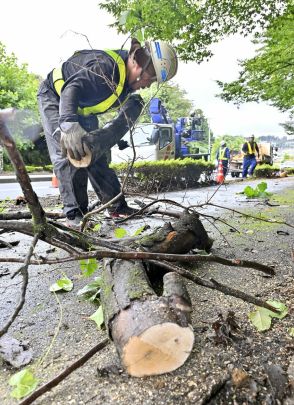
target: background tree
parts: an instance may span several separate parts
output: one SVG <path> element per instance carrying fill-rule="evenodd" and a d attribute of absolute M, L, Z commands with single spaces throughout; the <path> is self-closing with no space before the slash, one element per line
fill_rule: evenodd
<path fill-rule="evenodd" d="M 215 159 L 217 151 L 218 150 L 220 146 L 220 142 L 223 140 L 227 141 L 226 142 L 227 147 L 229 148 L 231 152 L 233 151 L 237 152 L 241 151 L 243 145 L 245 141 L 245 138 L 241 136 L 222 135 L 224 136 L 218 137 L 216 138 L 212 146 L 211 157 L 212 162 Z"/>
<path fill-rule="evenodd" d="M 9 125 L 10 129 L 13 134 L 14 138 L 26 164 L 32 164 L 49 163 L 48 153 L 46 147 L 41 155 L 34 149 L 34 145 L 32 141 L 40 140 L 40 135 L 41 129 L 38 111 L 37 100 L 36 96 L 38 87 L 41 80 L 38 76 L 29 72 L 26 64 L 20 64 L 14 54 L 7 54 L 5 44 L 0 42 L 0 109 L 14 107 L 17 111 L 15 119 Z M 4 153 L 4 160 L 5 168 L 10 163 L 6 153 Z"/>
<path fill-rule="evenodd" d="M 4 44 L 0 42 L 0 108 L 3 109 L 9 107 L 14 107 L 21 110 L 28 110 L 37 113 L 38 110 L 36 96 L 39 80 L 37 76 L 28 72 L 27 65 L 25 64 L 19 64 L 15 54 L 8 55 Z"/>
<path fill-rule="evenodd" d="M 150 88 L 146 89 L 140 91 L 140 93 L 146 103 L 149 103 L 152 98 L 156 97 L 160 99 L 167 110 L 169 115 L 173 122 L 176 122 L 177 118 L 182 117 L 188 117 L 193 107 L 193 102 L 187 98 L 187 92 L 175 84 L 166 84 L 157 88 L 157 84 L 153 84 Z M 141 122 L 150 122 L 150 116 L 148 113 L 148 107 L 145 111 L 144 115 L 142 115 Z"/>
<path fill-rule="evenodd" d="M 244 35 L 264 29 L 279 15 L 283 15 L 291 4 L 293 0 L 246 0 L 224 1 L 206 0 L 202 1 L 192 0 L 106 0 L 100 6 L 115 16 L 116 20 L 115 25 L 121 33 L 129 33 L 142 39 L 147 38 L 174 41 L 180 59 L 200 61 L 211 56 L 210 45 L 217 42 L 229 34 L 240 33 Z"/>
<path fill-rule="evenodd" d="M 241 62 L 240 65 L 242 69 L 237 80 L 230 83 L 218 82 L 222 89 L 221 97 L 226 101 L 233 101 L 237 104 L 253 101 L 268 101 L 281 111 L 288 112 L 292 115 L 294 114 L 294 31 L 294 6 L 288 14 L 278 18 L 272 22 L 268 28 L 255 42 L 261 45 L 255 57 Z M 293 126 L 287 125 L 287 129 L 293 132 Z"/>

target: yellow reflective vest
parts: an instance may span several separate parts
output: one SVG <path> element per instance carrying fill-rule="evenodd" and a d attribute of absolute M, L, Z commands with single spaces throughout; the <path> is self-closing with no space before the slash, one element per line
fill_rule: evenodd
<path fill-rule="evenodd" d="M 93 114 L 99 114 L 104 112 L 111 108 L 113 104 L 117 101 L 123 90 L 126 78 L 126 67 L 124 61 L 118 53 L 112 50 L 105 50 L 105 52 L 114 60 L 118 67 L 119 73 L 119 82 L 111 95 L 105 100 L 95 105 L 81 108 L 78 108 L 78 114 L 80 115 L 87 116 Z M 65 82 L 62 73 L 62 67 L 53 69 L 53 82 L 55 90 L 60 97 L 63 86 Z"/>

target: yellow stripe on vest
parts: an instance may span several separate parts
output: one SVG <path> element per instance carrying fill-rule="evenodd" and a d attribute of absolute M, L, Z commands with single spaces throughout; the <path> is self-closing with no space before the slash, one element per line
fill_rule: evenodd
<path fill-rule="evenodd" d="M 111 95 L 105 100 L 93 106 L 86 107 L 82 108 L 78 107 L 78 114 L 80 115 L 87 116 L 91 114 L 97 114 L 102 113 L 108 110 L 117 100 L 121 94 L 123 90 L 126 78 L 126 67 L 124 62 L 120 55 L 114 51 L 110 50 L 105 50 L 106 53 L 114 60 L 118 67 L 119 71 L 119 82 Z M 53 70 L 53 79 L 54 87 L 58 95 L 60 96 L 64 81 L 61 68 L 57 68 Z"/>

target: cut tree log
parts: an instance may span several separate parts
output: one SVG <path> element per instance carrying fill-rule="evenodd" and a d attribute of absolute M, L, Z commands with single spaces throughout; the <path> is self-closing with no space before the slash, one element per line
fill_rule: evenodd
<path fill-rule="evenodd" d="M 101 300 L 104 311 L 105 321 L 109 334 L 115 345 L 123 366 L 130 375 L 138 377 L 160 374 L 175 370 L 185 362 L 191 352 L 194 340 L 194 335 L 190 322 L 191 304 L 181 276 L 168 276 L 174 278 L 172 289 L 170 285 L 166 286 L 164 296 L 158 297 L 150 285 L 143 264 L 139 262 L 120 260 L 109 260 L 104 263 L 103 279 L 105 284 L 102 289 Z M 177 296 L 179 292 L 184 296 Z"/>
<path fill-rule="evenodd" d="M 105 260 L 102 278 L 101 301 L 104 313 L 104 319 L 110 337 L 115 345 L 123 366 L 130 375 L 138 377 L 161 374 L 173 371 L 183 365 L 191 353 L 194 341 L 194 336 L 190 318 L 192 307 L 190 299 L 182 277 L 174 272 L 164 274 L 162 281 L 163 295 L 157 295 L 151 285 L 144 263 L 140 261 L 113 259 Z M 172 224 L 168 223 L 154 233 L 139 241 L 139 249 L 165 253 L 186 253 L 193 248 L 210 249 L 212 242 L 209 238 L 197 214 L 184 213 L 180 219 Z"/>

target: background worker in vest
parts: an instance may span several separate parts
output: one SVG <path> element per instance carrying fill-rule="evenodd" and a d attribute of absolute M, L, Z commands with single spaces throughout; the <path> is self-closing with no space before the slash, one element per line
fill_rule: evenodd
<path fill-rule="evenodd" d="M 256 153 L 259 159 L 259 149 L 257 143 L 256 144 L 254 135 L 251 135 L 248 141 L 243 144 L 242 150 L 243 154 L 244 152 L 242 177 L 243 179 L 247 177 L 247 173 L 249 176 L 253 176 L 254 170 L 257 164 L 256 157 Z"/>
<path fill-rule="evenodd" d="M 111 51 L 89 50 L 78 51 L 58 68 L 50 72 L 45 80 L 41 83 L 38 94 L 38 103 L 49 152 L 59 184 L 60 193 L 64 206 L 64 212 L 67 218 L 67 225 L 73 228 L 79 229 L 83 214 L 87 212 L 88 206 L 87 183 L 89 179 L 98 197 L 103 204 L 109 201 L 120 193 L 120 184 L 114 171 L 108 167 L 106 153 L 94 160 L 100 140 L 111 147 L 118 143 L 117 132 L 121 132 L 120 123 L 123 122 L 126 127 L 120 138 L 128 131 L 126 111 L 132 110 L 132 104 L 138 111 L 138 104 L 143 103 L 140 95 L 130 95 L 139 89 L 149 87 L 154 82 L 162 83 L 170 79 L 176 74 L 178 65 L 176 53 L 170 45 L 162 41 L 147 42 L 142 47 L 137 39 L 132 39 L 130 51 L 122 50 Z M 128 216 L 134 212 L 127 204 L 123 196 L 108 209 L 111 216 Z M 107 128 L 98 129 L 98 116 L 113 108 L 120 108 L 121 113 L 113 120 Z M 90 156 L 92 162 L 86 167 L 78 168 L 70 162 L 85 161 Z M 127 116 L 132 122 L 132 113 L 128 112 Z M 94 143 L 96 150 L 95 154 L 91 155 Z M 101 143 L 101 148 L 106 146 Z"/>
<path fill-rule="evenodd" d="M 218 164 L 218 166 L 221 161 L 223 166 L 223 171 L 224 177 L 227 175 L 229 162 L 230 158 L 230 151 L 228 147 L 226 145 L 226 141 L 222 140 L 220 143 L 220 146 L 217 151 L 216 156 L 216 157 Z"/>

